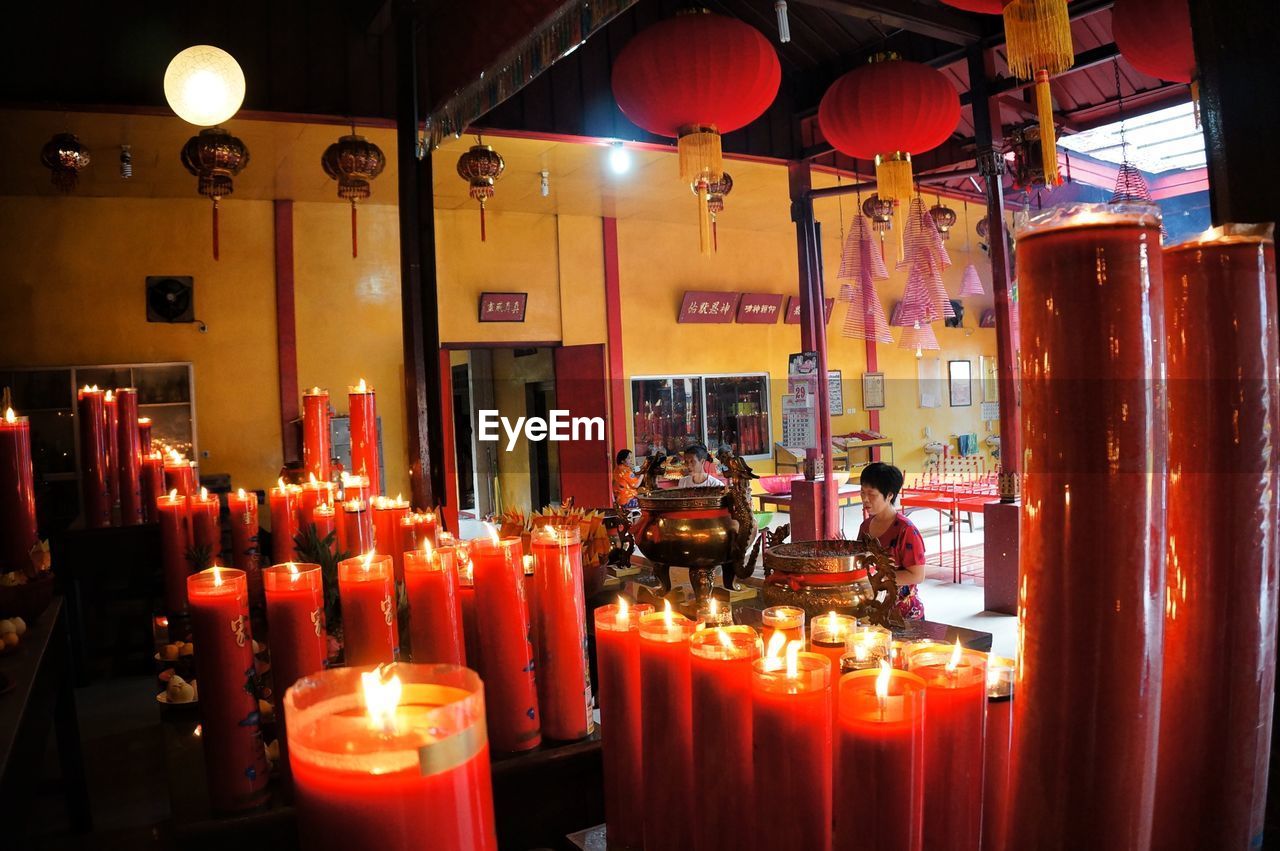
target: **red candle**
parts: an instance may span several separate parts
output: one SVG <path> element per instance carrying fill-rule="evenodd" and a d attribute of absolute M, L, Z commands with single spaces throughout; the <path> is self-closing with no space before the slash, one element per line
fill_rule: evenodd
<path fill-rule="evenodd" d="M 327 482 L 330 477 L 330 466 L 332 455 L 330 423 L 329 392 L 316 387 L 303 394 L 303 455 L 304 469 L 317 480 Z"/>
<path fill-rule="evenodd" d="M 324 541 L 327 536 L 335 531 L 335 514 L 333 504 L 317 504 L 310 514 L 310 523 L 315 527 L 317 536 L 320 541 Z"/>
<path fill-rule="evenodd" d="M 198 494 L 189 498 L 190 521 L 192 529 L 192 543 L 196 549 L 205 553 L 208 560 L 206 564 L 210 565 L 218 562 L 221 549 L 220 501 L 217 495 L 210 495 L 206 488 L 201 487 Z"/>
<path fill-rule="evenodd" d="M 265 593 L 272 681 L 277 702 L 297 680 L 323 669 L 327 654 L 327 638 L 325 628 L 322 575 L 320 565 L 288 563 L 269 567 L 261 571 Z"/>
<path fill-rule="evenodd" d="M 29 421 L 27 417 L 18 417 L 10 407 L 0 422 L 0 572 L 31 569 L 31 551 L 38 540 Z"/>
<path fill-rule="evenodd" d="M 149 417 L 138 417 L 137 421 L 139 440 L 139 452 L 142 457 L 149 456 L 152 452 L 152 419 Z"/>
<path fill-rule="evenodd" d="M 1164 604 L 1163 695 L 1160 714 L 1153 849 L 1254 848 L 1261 843 L 1266 799 L 1276 658 L 1274 615 L 1277 609 L 1276 499 L 1277 370 L 1275 244 L 1259 235 L 1257 226 L 1226 225 L 1190 242 L 1164 250 L 1169 423 L 1168 540 Z M 1230 510 L 1206 516 L 1206 500 L 1229 493 Z"/>
<path fill-rule="evenodd" d="M 139 525 L 144 519 L 141 477 L 141 447 L 137 423 L 138 397 L 136 388 L 121 388 L 116 391 L 116 403 L 118 411 L 118 424 L 116 434 L 117 473 L 121 518 L 122 525 Z"/>
<path fill-rule="evenodd" d="M 925 684 L 918 675 L 893 668 L 883 659 L 877 669 L 862 670 L 842 676 L 839 686 L 835 752 L 833 851 L 922 851 L 923 846 L 924 780 L 925 758 Z"/>
<path fill-rule="evenodd" d="M 372 523 L 368 504 L 357 498 L 342 503 L 342 529 L 340 536 L 342 550 L 349 553 L 362 553 L 374 551 Z"/>
<path fill-rule="evenodd" d="M 414 661 L 418 663 L 439 663 L 466 665 L 459 583 L 455 552 L 452 548 L 433 549 L 428 542 L 424 549 L 404 552 L 406 590 L 409 606 L 409 631 Z"/>
<path fill-rule="evenodd" d="M 1164 373 L 1164 291 L 1158 215 L 1152 207 L 1139 214 L 1102 206 L 1051 211 L 1033 221 L 1017 239 L 1022 348 L 1021 359 L 1023 470 L 1019 623 L 1022 645 L 1015 707 L 1010 835 L 1024 848 L 1150 847 L 1161 687 L 1165 546 L 1165 467 L 1169 436 L 1161 381 Z M 1178 695 L 1189 700 L 1212 698 L 1207 695 Z"/>
<path fill-rule="evenodd" d="M 620 596 L 618 604 L 599 607 L 594 612 L 599 691 L 598 698 L 601 722 L 604 799 L 608 847 L 626 851 L 643 851 L 643 808 L 637 804 L 643 799 L 642 717 L 638 627 L 641 617 L 652 612 L 650 605 L 630 605 Z"/>
<path fill-rule="evenodd" d="M 157 499 L 164 494 L 163 457 L 159 451 L 144 454 L 141 460 L 141 491 L 144 510 L 144 521 L 148 523 L 157 522 L 158 518 L 155 507 Z"/>
<path fill-rule="evenodd" d="M 111 525 L 112 507 L 108 477 L 107 435 L 103 393 L 95 386 L 86 386 L 78 391 L 77 416 L 79 423 L 81 482 L 86 528 L 103 528 Z"/>
<path fill-rule="evenodd" d="M 339 501 L 358 500 L 368 503 L 372 494 L 368 477 L 361 475 L 353 475 L 343 472 L 341 489 L 338 495 Z"/>
<path fill-rule="evenodd" d="M 277 487 L 271 489 L 268 494 L 271 522 L 272 557 L 274 563 L 287 563 L 295 558 L 294 539 L 298 533 L 297 522 L 297 505 L 302 491 L 298 486 L 286 483 L 280 478 Z"/>
<path fill-rule="evenodd" d="M 488 726 L 494 749 L 501 753 L 524 751 L 538 746 L 541 741 L 540 724 L 527 610 L 523 587 L 522 549 L 519 537 L 500 540 L 474 539 L 470 543 L 477 624 L 477 657 L 473 659 L 468 651 L 468 660 L 475 665 L 485 683 Z"/>
<path fill-rule="evenodd" d="M 331 504 L 335 501 L 334 493 L 335 487 L 332 482 L 325 480 L 317 480 L 312 473 L 308 482 L 302 484 L 297 506 L 299 530 L 305 529 L 306 525 L 312 522 L 312 513 L 319 504 Z"/>
<path fill-rule="evenodd" d="M 1003 851 L 1010 846 L 1007 837 L 1007 809 L 1010 792 L 1009 783 L 1009 758 L 1012 739 L 1012 706 L 1015 660 L 990 655 L 987 660 L 987 677 L 986 686 L 987 704 L 986 737 L 984 764 L 982 842 L 982 851 Z"/>
<path fill-rule="evenodd" d="M 459 542 L 460 546 L 455 549 L 455 557 L 458 564 L 459 578 L 459 600 L 463 629 L 465 656 L 468 661 L 468 665 L 478 670 L 480 666 L 479 633 L 478 629 L 473 571 L 466 542 Z"/>
<path fill-rule="evenodd" d="M 305 679 L 286 694 L 287 731 L 302 847 L 315 851 L 349 851 L 355 847 L 381 851 L 497 851 L 488 747 L 484 725 L 484 688 L 475 672 L 455 666 L 398 664 L 382 672 L 364 672 L 348 668 L 328 669 Z M 384 684 L 380 673 L 392 675 Z"/>
<path fill-rule="evenodd" d="M 846 644 L 857 628 L 856 617 L 838 614 L 833 611 L 815 618 L 810 623 L 809 650 L 830 659 L 832 669 L 831 680 L 833 684 L 838 683 L 841 675 L 841 661 L 846 652 Z"/>
<path fill-rule="evenodd" d="M 395 655 L 395 620 L 396 610 L 391 559 L 370 553 L 341 561 L 338 566 L 339 594 L 341 603 L 346 665 L 351 666 L 362 666 L 393 662 Z"/>
<path fill-rule="evenodd" d="M 118 401 L 114 391 L 107 389 L 104 394 L 105 441 L 106 471 L 110 505 L 114 507 L 119 501 L 119 483 L 118 436 L 120 419 Z"/>
<path fill-rule="evenodd" d="M 357 386 L 349 387 L 349 417 L 352 469 L 355 474 L 367 477 L 372 494 L 381 494 L 381 486 L 378 438 L 378 423 L 374 390 L 362 378 Z"/>
<path fill-rule="evenodd" d="M 395 575 L 398 582 L 404 580 L 404 558 L 403 537 L 401 531 L 401 521 L 409 515 L 410 505 L 398 496 L 394 499 L 383 497 L 373 497 L 372 504 L 373 545 L 377 552 L 392 556 Z"/>
<path fill-rule="evenodd" d="M 671 611 L 668 601 L 666 611 L 643 616 L 639 624 L 639 645 L 642 739 L 644 744 L 643 791 L 639 804 L 643 810 L 645 848 L 682 849 L 698 811 L 692 780 L 691 659 L 689 640 L 697 626 L 695 622 Z"/>
<path fill-rule="evenodd" d="M 909 669 L 926 683 L 925 763 L 928 767 L 924 803 L 924 842 L 926 847 L 940 851 L 978 851 L 980 845 L 986 699 L 986 654 L 962 648 L 958 641 L 953 647 L 929 643 L 910 650 L 908 658 Z"/>
<path fill-rule="evenodd" d="M 594 729 L 587 651 L 586 614 L 580 529 L 543 526 L 533 530 L 530 543 L 534 561 L 535 607 L 536 660 L 538 703 L 542 718 L 542 731 L 548 738 L 564 741 L 586 738 Z"/>
<path fill-rule="evenodd" d="M 175 450 L 171 449 L 164 461 L 164 485 L 167 490 L 177 490 L 179 495 L 186 496 L 194 495 L 196 491 L 196 478 L 194 464 Z"/>
<path fill-rule="evenodd" d="M 218 566 L 187 576 L 187 593 L 190 605 L 203 743 L 210 800 L 214 811 L 234 811 L 255 807 L 266 801 L 268 774 L 260 728 L 246 578 L 242 571 Z"/>
<path fill-rule="evenodd" d="M 805 611 L 801 608 L 790 606 L 771 606 L 762 611 L 762 641 L 766 647 L 771 643 L 775 632 L 782 632 L 787 642 L 798 641 L 803 644 L 805 640 Z"/>
<path fill-rule="evenodd" d="M 699 811 L 692 825 L 694 851 L 715 851 L 722 848 L 747 849 L 755 847 L 755 820 L 752 806 L 742 806 L 753 798 L 752 712 L 751 691 L 752 662 L 762 654 L 756 630 L 746 626 L 723 626 L 695 632 L 690 640 L 691 662 L 691 709 L 693 750 L 692 779 Z"/>
<path fill-rule="evenodd" d="M 261 605 L 263 588 L 258 545 L 258 499 L 256 493 L 240 489 L 234 494 L 228 494 L 228 509 L 232 554 L 232 565 L 246 573 L 251 601 Z"/>
<path fill-rule="evenodd" d="M 156 508 L 160 531 L 165 602 L 166 611 L 170 617 L 185 615 L 188 609 L 187 592 L 187 580 L 191 573 L 191 567 L 187 555 L 192 544 L 187 499 L 175 490 L 156 499 Z"/>
<path fill-rule="evenodd" d="M 819 654 L 799 652 L 801 642 L 793 641 L 787 645 L 786 660 L 770 657 L 753 661 L 752 690 L 753 753 L 756 776 L 754 800 L 757 812 L 770 814 L 757 820 L 756 846 L 766 849 L 829 849 L 832 835 L 832 697 L 830 660 Z M 893 817 L 897 814 L 884 813 L 882 817 Z"/>

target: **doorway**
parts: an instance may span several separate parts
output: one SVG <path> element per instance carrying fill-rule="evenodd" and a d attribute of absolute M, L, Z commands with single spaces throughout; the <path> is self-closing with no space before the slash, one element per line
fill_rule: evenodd
<path fill-rule="evenodd" d="M 475 459 L 472 422 L 472 408 L 469 363 L 452 366 L 453 424 L 455 438 L 455 456 L 458 483 L 459 510 L 475 513 L 476 506 L 475 481 Z"/>
<path fill-rule="evenodd" d="M 530 490 L 534 509 L 560 502 L 560 480 L 558 443 L 550 441 L 529 441 Z M 556 386 L 554 380 L 525 383 L 527 416 L 546 419 L 555 407 Z"/>

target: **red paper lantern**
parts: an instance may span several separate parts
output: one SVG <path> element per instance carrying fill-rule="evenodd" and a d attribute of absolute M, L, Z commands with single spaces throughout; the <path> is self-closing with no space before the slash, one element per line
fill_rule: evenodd
<path fill-rule="evenodd" d="M 944 74 L 924 64 L 902 60 L 895 54 L 883 54 L 838 79 L 823 96 L 818 115 L 823 135 L 835 148 L 852 157 L 875 160 L 877 169 L 877 194 L 882 198 L 901 202 L 909 198 L 912 190 L 911 155 L 927 151 L 946 141 L 958 125 L 960 114 L 959 94 Z"/>
<path fill-rule="evenodd" d="M 1004 3 L 1000 0 L 942 0 L 943 4 L 962 10 L 976 13 L 998 15 L 1002 13 Z"/>
<path fill-rule="evenodd" d="M 1191 83 L 1195 75 L 1196 62 L 1194 53 L 1188 4 L 1183 0 L 1116 0 L 1112 10 L 1112 29 L 1114 40 L 1121 53 L 1135 69 L 1147 75 L 1172 82 Z"/>

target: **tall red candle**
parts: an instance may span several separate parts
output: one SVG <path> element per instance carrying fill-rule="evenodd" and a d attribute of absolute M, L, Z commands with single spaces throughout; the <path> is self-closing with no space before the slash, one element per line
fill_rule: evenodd
<path fill-rule="evenodd" d="M 879 667 L 847 674 L 840 679 L 838 694 L 838 718 L 835 735 L 833 802 L 834 810 L 833 851 L 923 851 L 925 744 L 925 683 L 915 674 L 890 668 L 885 659 Z"/>
<path fill-rule="evenodd" d="M 1274 615 L 1277 610 L 1276 488 L 1277 370 L 1275 247 L 1258 226 L 1226 225 L 1190 242 L 1164 250 L 1169 422 L 1168 538 L 1163 651 L 1164 662 L 1153 849 L 1257 848 L 1261 843 L 1267 785 L 1276 658 Z M 1206 501 L 1220 495 L 1229 498 L 1230 510 L 1206 514 Z"/>
<path fill-rule="evenodd" d="M 303 455 L 304 469 L 319 481 L 329 481 L 332 452 L 330 430 L 329 391 L 314 387 L 303 394 Z"/>
<path fill-rule="evenodd" d="M 236 811 L 258 806 L 267 798 L 268 773 L 260 728 L 246 578 L 242 571 L 218 566 L 187 576 L 187 594 L 189 598 L 202 730 L 201 734 L 211 805 L 215 811 Z"/>
<path fill-rule="evenodd" d="M 362 378 L 357 386 L 349 387 L 349 423 L 350 427 L 352 472 L 368 477 L 371 494 L 382 494 L 379 454 L 376 403 L 374 390 Z"/>
<path fill-rule="evenodd" d="M 401 532 L 401 521 L 408 516 L 410 509 L 409 503 L 399 498 L 373 497 L 372 505 L 373 547 L 380 553 L 392 556 L 394 570 L 397 581 L 404 580 L 404 559 L 403 536 Z"/>
<path fill-rule="evenodd" d="M 164 460 L 164 485 L 166 490 L 177 490 L 179 495 L 186 496 L 195 495 L 197 484 L 194 464 L 175 450 L 171 449 Z"/>
<path fill-rule="evenodd" d="M 119 406 L 114 390 L 107 389 L 104 394 L 105 441 L 106 471 L 110 505 L 114 507 L 119 501 L 119 480 L 118 476 L 119 464 L 118 456 Z"/>
<path fill-rule="evenodd" d="M 926 847 L 940 851 L 979 851 L 981 838 L 985 720 L 986 712 L 986 654 L 964 649 L 957 643 L 951 648 L 930 643 L 908 653 L 908 668 L 926 683 L 925 764 L 929 767 L 925 785 L 924 840 Z"/>
<path fill-rule="evenodd" d="M 642 617 L 639 624 L 639 646 L 644 785 L 640 804 L 643 809 L 645 848 L 680 848 L 684 846 L 697 809 L 692 779 L 691 660 L 689 641 L 696 628 L 695 622 L 668 610 Z"/>
<path fill-rule="evenodd" d="M 277 702 L 298 679 L 323 669 L 327 654 L 327 638 L 325 629 L 322 575 L 320 565 L 288 563 L 269 567 L 262 571 L 266 605 L 272 681 Z"/>
<path fill-rule="evenodd" d="M 121 388 L 116 391 L 116 402 L 118 413 L 118 423 L 116 433 L 116 445 L 117 473 L 121 521 L 122 525 L 138 525 L 144 521 L 143 498 L 141 479 L 141 443 L 137 425 L 138 397 L 136 388 Z"/>
<path fill-rule="evenodd" d="M 536 679 L 543 734 L 549 738 L 564 741 L 586 738 L 594 729 L 587 645 L 585 595 L 583 581 L 582 548 L 579 529 L 542 526 L 533 530 L 530 544 L 534 561 L 535 607 L 533 611 L 534 631 L 538 637 L 536 649 Z"/>
<path fill-rule="evenodd" d="M 271 521 L 272 558 L 274 563 L 286 563 L 295 559 L 294 539 L 298 533 L 297 522 L 297 505 L 302 491 L 298 486 L 286 483 L 280 478 L 278 486 L 269 490 L 268 497 Z"/>
<path fill-rule="evenodd" d="M 541 729 L 529 633 L 530 629 L 523 587 L 523 564 L 520 538 L 508 538 L 503 540 L 473 539 L 470 548 L 477 619 L 476 636 L 478 658 L 467 658 L 476 667 L 485 683 L 489 734 L 495 750 L 502 753 L 518 752 L 537 747 L 541 741 Z"/>
<path fill-rule="evenodd" d="M 0 423 L 0 572 L 31 568 L 30 554 L 38 539 L 29 420 L 25 416 L 17 418 L 11 408 L 5 410 Z"/>
<path fill-rule="evenodd" d="M 983 851 L 1004 851 L 1009 845 L 1007 830 L 1007 812 L 1010 793 L 1009 782 L 1009 759 L 1012 740 L 1012 704 L 1015 667 L 1014 660 L 990 655 L 987 661 L 987 711 L 984 766 L 982 844 Z"/>
<path fill-rule="evenodd" d="M 601 720 L 604 800 L 608 847 L 626 851 L 644 851 L 643 810 L 637 803 L 643 800 L 643 772 L 642 717 L 638 627 L 641 617 L 653 612 L 650 605 L 630 605 L 620 597 L 618 604 L 599 607 L 594 612 L 599 691 L 598 698 Z"/>
<path fill-rule="evenodd" d="M 322 541 L 330 534 L 334 532 L 336 524 L 333 504 L 322 503 L 317 505 L 310 513 L 310 524 L 315 526 L 318 539 Z"/>
<path fill-rule="evenodd" d="M 171 617 L 185 615 L 188 609 L 187 592 L 187 580 L 191 573 L 191 566 L 187 556 L 192 544 L 187 498 L 179 494 L 175 490 L 156 499 L 156 508 L 160 532 L 165 606 L 167 614 Z"/>
<path fill-rule="evenodd" d="M 107 452 L 108 438 L 106 427 L 104 395 L 97 387 L 86 386 L 78 391 L 77 417 L 79 424 L 81 484 L 86 528 L 103 528 L 111 525 L 112 509 L 108 479 L 109 465 Z"/>
<path fill-rule="evenodd" d="M 383 851 L 497 851 L 488 745 L 484 725 L 484 688 L 475 672 L 455 666 L 398 664 L 384 672 L 400 682 L 400 693 L 383 712 L 379 692 L 397 690 L 379 682 L 378 675 L 347 668 L 332 669 L 307 677 L 287 693 L 285 700 L 288 739 L 302 847 L 314 851 L 349 851 L 355 847 Z M 363 693 L 363 679 L 370 678 L 371 694 Z"/>
<path fill-rule="evenodd" d="M 1015 707 L 1010 834 L 1024 847 L 1042 849 L 1147 848 L 1151 837 L 1161 685 L 1164 588 L 1166 412 L 1157 384 L 1164 372 L 1164 297 L 1158 216 L 1151 207 L 1135 213 L 1101 206 L 1052 211 L 1036 218 L 1018 238 L 1023 458 L 1019 614 L 1022 642 Z"/>
<path fill-rule="evenodd" d="M 458 546 L 455 550 L 455 558 L 458 563 L 459 577 L 459 606 L 461 614 L 463 629 L 465 656 L 469 665 L 478 671 L 480 667 L 479 630 L 477 619 L 474 576 L 468 548 Z"/>
<path fill-rule="evenodd" d="M 394 662 L 395 654 L 395 623 L 396 609 L 391 560 L 386 556 L 380 556 L 371 552 L 364 555 L 344 560 L 338 563 L 339 594 L 341 603 L 346 664 L 352 667 Z"/>
<path fill-rule="evenodd" d="M 163 456 L 157 450 L 143 455 L 141 459 L 141 478 L 140 485 L 144 511 L 143 510 L 144 521 L 148 523 L 157 522 L 158 518 L 155 507 L 157 499 L 164 494 Z"/>
<path fill-rule="evenodd" d="M 359 500 L 367 504 L 373 494 L 368 477 L 363 475 L 354 475 L 343 472 L 341 478 L 341 487 L 338 495 L 339 501 Z"/>
<path fill-rule="evenodd" d="M 342 513 L 341 520 L 342 530 L 340 534 L 343 550 L 350 553 L 358 554 L 374 551 L 371 514 L 368 503 L 358 499 L 353 499 L 341 503 Z"/>
<path fill-rule="evenodd" d="M 691 661 L 692 781 L 700 809 L 691 827 L 694 851 L 716 851 L 721 848 L 748 849 L 755 847 L 755 814 L 753 808 L 742 803 L 752 800 L 755 774 L 752 751 L 752 709 L 751 692 L 752 662 L 762 654 L 756 630 L 746 626 L 722 626 L 695 632 L 690 640 Z"/>
<path fill-rule="evenodd" d="M 153 450 L 152 445 L 152 432 L 153 422 L 150 417 L 138 417 L 137 421 L 139 440 L 139 450 L 141 455 L 145 457 L 151 454 Z"/>
<path fill-rule="evenodd" d="M 466 665 L 459 581 L 454 549 L 450 548 L 432 549 L 428 543 L 425 549 L 404 552 L 406 594 L 409 605 L 409 632 L 414 662 L 419 663 L 441 663 Z"/>
<path fill-rule="evenodd" d="M 754 797 L 756 812 L 772 814 L 757 820 L 756 845 L 763 849 L 793 849 L 799 851 L 830 848 L 832 832 L 832 698 L 830 661 L 822 655 L 795 651 L 801 645 L 795 641 L 788 646 L 787 659 L 766 658 L 753 661 L 752 692 L 753 748 L 756 777 Z"/>
<path fill-rule="evenodd" d="M 189 498 L 189 507 L 193 546 L 198 550 L 206 552 L 211 564 L 218 563 L 221 550 L 221 530 L 220 517 L 221 505 L 218 496 L 209 494 L 206 488 L 201 488 L 198 494 Z"/>
<path fill-rule="evenodd" d="M 232 566 L 246 572 L 251 602 L 257 605 L 262 603 L 263 586 L 258 545 L 258 499 L 256 493 L 239 489 L 235 494 L 228 494 L 227 502 L 230 533 Z"/>

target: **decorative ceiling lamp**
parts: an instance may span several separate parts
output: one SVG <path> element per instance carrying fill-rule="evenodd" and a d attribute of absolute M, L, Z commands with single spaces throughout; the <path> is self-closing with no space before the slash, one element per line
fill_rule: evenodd
<path fill-rule="evenodd" d="M 864 201 L 861 208 L 863 215 L 870 219 L 873 230 L 880 234 L 883 243 L 883 232 L 892 230 L 893 216 L 893 202 L 887 199 L 883 199 L 877 194 L 872 194 Z"/>
<path fill-rule="evenodd" d="M 1137 71 L 1162 80 L 1190 84 L 1193 101 L 1196 105 L 1196 118 L 1199 122 L 1197 75 L 1188 3 L 1178 0 L 1116 0 L 1112 10 L 1112 31 L 1115 42 L 1121 53 Z"/>
<path fill-rule="evenodd" d="M 51 170 L 51 181 L 60 192 L 71 193 L 77 185 L 79 171 L 88 166 L 91 160 L 89 150 L 83 146 L 74 134 L 66 133 L 57 133 L 43 147 L 41 153 L 41 162 Z"/>
<path fill-rule="evenodd" d="M 1034 81 L 1035 87 L 1042 156 L 1044 162 L 1046 185 L 1055 186 L 1062 182 L 1058 170 L 1050 77 L 1070 69 L 1074 62 L 1074 52 L 1067 0 L 1005 0 L 1003 11 L 1005 29 L 1007 62 L 1011 73 L 1021 79 Z"/>
<path fill-rule="evenodd" d="M 180 154 L 181 162 L 188 171 L 197 178 L 197 190 L 199 194 L 212 199 L 212 249 L 214 260 L 219 259 L 219 200 L 233 193 L 233 178 L 245 168 L 249 161 L 249 151 L 242 141 L 225 130 L 215 127 L 202 131 L 188 140 Z"/>
<path fill-rule="evenodd" d="M 958 220 L 957 212 L 942 204 L 939 198 L 938 203 L 931 207 L 928 212 L 939 234 L 943 240 L 948 240 L 950 232 Z"/>
<path fill-rule="evenodd" d="M 725 205 L 725 197 L 732 191 L 733 181 L 729 173 L 723 172 L 720 179 L 711 183 L 705 187 L 706 203 L 711 221 L 713 250 L 718 252 L 717 215 L 723 212 Z M 693 183 L 690 187 L 696 197 L 705 190 L 699 184 Z"/>
<path fill-rule="evenodd" d="M 736 19 L 698 10 L 682 13 L 646 29 L 633 37 L 614 62 L 611 86 L 618 106 L 627 118 L 647 132 L 677 139 L 681 181 L 700 188 L 698 199 L 700 246 L 704 256 L 712 251 L 711 216 L 708 204 L 711 185 L 723 175 L 721 135 L 743 127 L 767 111 L 776 96 L 782 73 L 774 48 L 760 32 Z"/>
<path fill-rule="evenodd" d="M 469 196 L 479 202 L 480 210 L 480 232 L 482 241 L 486 241 L 486 201 L 495 195 L 495 182 L 505 171 L 505 160 L 490 146 L 484 144 L 481 137 L 477 134 L 477 144 L 460 156 L 457 165 L 457 171 L 460 177 L 469 182 Z"/>
<path fill-rule="evenodd" d="M 327 176 L 338 181 L 338 197 L 350 202 L 351 214 L 352 258 L 358 257 L 356 201 L 369 198 L 371 194 L 370 182 L 382 173 L 385 166 L 385 157 L 380 147 L 354 132 L 353 126 L 353 133 L 341 137 L 327 148 L 321 158 L 321 164 Z"/>
<path fill-rule="evenodd" d="M 986 292 L 977 268 L 974 264 L 970 264 L 965 267 L 962 276 L 962 285 L 959 293 L 960 297 L 985 296 Z"/>
<path fill-rule="evenodd" d="M 940 347 L 931 324 L 927 323 L 916 322 L 911 326 L 904 328 L 899 341 L 899 347 L 905 349 L 914 349 L 916 358 L 921 360 L 924 351 L 939 351 Z"/>
<path fill-rule="evenodd" d="M 960 114 L 959 95 L 949 79 L 939 71 L 924 64 L 902 60 L 896 53 L 883 53 L 872 57 L 868 64 L 847 73 L 832 84 L 821 100 L 818 116 L 823 135 L 835 148 L 852 157 L 874 159 L 876 166 L 877 193 L 880 198 L 901 203 L 911 198 L 913 183 L 911 156 L 930 150 L 947 140 L 958 125 Z"/>

